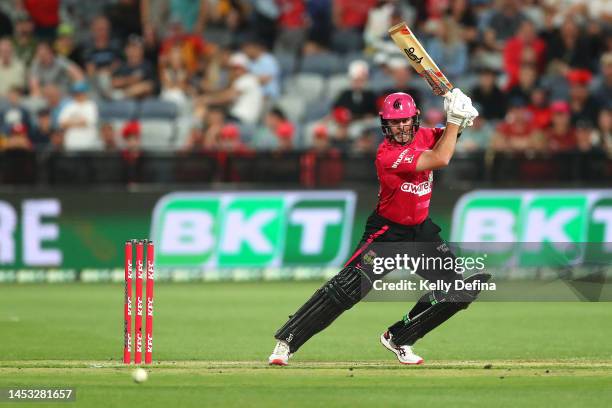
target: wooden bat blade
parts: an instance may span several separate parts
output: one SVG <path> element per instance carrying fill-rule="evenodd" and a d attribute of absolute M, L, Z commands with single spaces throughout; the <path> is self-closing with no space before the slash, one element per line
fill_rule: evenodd
<path fill-rule="evenodd" d="M 437 66 L 416 37 L 408 27 L 406 23 L 402 22 L 391 27 L 388 31 L 395 44 L 401 49 L 411 65 L 416 71 L 421 76 L 425 79 L 435 94 L 442 96 L 454 88 L 451 83 Z"/>

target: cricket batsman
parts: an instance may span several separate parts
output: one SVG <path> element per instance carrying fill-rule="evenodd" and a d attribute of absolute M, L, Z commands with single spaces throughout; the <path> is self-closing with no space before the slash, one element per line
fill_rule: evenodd
<path fill-rule="evenodd" d="M 427 256 L 456 258 L 439 235 L 440 229 L 428 216 L 433 183 L 433 170 L 446 167 L 453 156 L 458 137 L 463 129 L 470 126 L 478 114 L 471 101 L 460 89 L 455 88 L 443 97 L 447 121 L 445 128 L 420 128 L 420 112 L 411 96 L 400 92 L 391 94 L 386 97 L 379 115 L 385 140 L 379 146 L 375 162 L 380 187 L 377 207 L 368 219 L 361 242 L 342 270 L 319 289 L 289 319 L 275 334 L 277 343 L 269 359 L 269 364 L 284 366 L 295 352 L 313 336 L 327 327 L 340 315 L 364 298 L 372 287 L 371 282 L 377 277 L 372 274 L 372 256 L 393 256 L 388 248 L 393 247 L 396 252 L 405 244 L 405 252 L 414 251 L 417 244 L 419 257 L 423 251 Z M 435 290 L 423 295 L 407 315 L 387 328 L 380 337 L 381 344 L 395 354 L 400 363 L 410 365 L 423 363 L 423 359 L 412 351 L 415 342 L 459 311 L 466 308 L 478 296 L 478 291 L 458 290 L 451 289 L 447 291 Z M 431 281 L 453 282 L 464 277 L 453 270 L 433 269 L 415 270 L 420 277 Z M 479 273 L 466 278 L 465 282 L 488 281 L 490 274 Z"/>

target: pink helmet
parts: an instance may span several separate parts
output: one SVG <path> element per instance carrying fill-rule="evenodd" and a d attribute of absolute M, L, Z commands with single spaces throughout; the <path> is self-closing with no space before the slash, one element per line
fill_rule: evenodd
<path fill-rule="evenodd" d="M 394 138 L 392 128 L 392 127 L 387 120 L 392 120 L 413 118 L 412 123 L 406 134 L 410 137 L 407 141 L 401 143 L 408 143 L 412 141 L 420 126 L 420 112 L 417 108 L 413 98 L 408 94 L 400 92 L 396 92 L 389 95 L 385 98 L 380 113 L 381 123 L 383 135 L 388 138 Z"/>
<path fill-rule="evenodd" d="M 392 119 L 402 119 L 412 117 L 418 114 L 418 110 L 412 97 L 408 94 L 400 92 L 396 92 L 389 95 L 385 98 L 382 107 L 382 109 L 379 113 L 380 117 L 385 120 Z"/>

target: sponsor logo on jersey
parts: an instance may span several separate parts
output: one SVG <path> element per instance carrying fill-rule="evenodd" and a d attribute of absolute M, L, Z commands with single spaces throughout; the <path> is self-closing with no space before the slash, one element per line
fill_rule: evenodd
<path fill-rule="evenodd" d="M 395 169 L 396 168 L 397 168 L 404 158 L 404 157 L 408 152 L 409 149 L 407 148 L 401 152 L 396 160 L 392 165 L 391 167 Z M 413 156 L 408 156 L 407 160 L 409 157 L 410 159 L 411 160 L 407 162 L 410 163 L 411 163 L 413 158 Z"/>
<path fill-rule="evenodd" d="M 432 184 L 429 180 L 418 184 L 408 183 L 409 182 L 404 183 L 400 186 L 401 191 L 421 196 L 431 193 L 432 189 Z"/>

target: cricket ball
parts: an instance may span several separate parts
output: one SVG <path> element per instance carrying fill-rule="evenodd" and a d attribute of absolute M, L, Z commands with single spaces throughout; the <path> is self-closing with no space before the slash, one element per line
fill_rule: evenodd
<path fill-rule="evenodd" d="M 137 368 L 132 371 L 132 376 L 133 380 L 137 383 L 142 383 L 146 381 L 148 377 L 148 375 L 147 371 L 142 368 Z"/>

